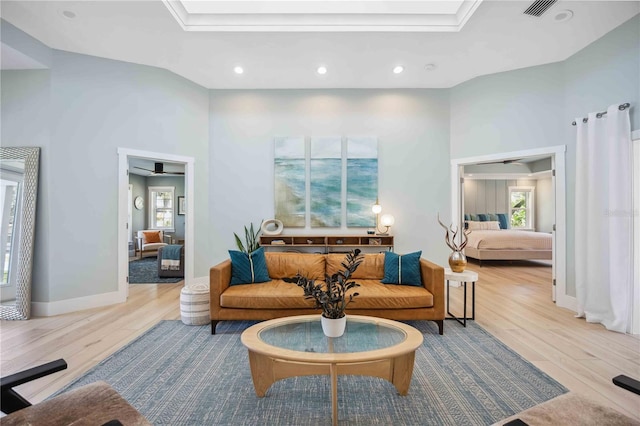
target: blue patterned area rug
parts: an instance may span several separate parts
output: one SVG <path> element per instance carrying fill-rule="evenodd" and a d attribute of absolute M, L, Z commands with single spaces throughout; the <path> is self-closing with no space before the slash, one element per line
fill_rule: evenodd
<path fill-rule="evenodd" d="M 255 395 L 250 372 L 247 351 L 240 341 L 241 331 L 255 322 L 220 322 L 216 335 L 210 335 L 210 326 L 187 326 L 178 321 L 163 321 L 104 361 L 64 390 L 101 380 L 109 383 L 155 425 L 331 425 L 330 381 L 328 376 L 309 376 L 285 379 L 272 385 L 263 399 Z M 344 425 L 487 425 L 567 392 L 565 388 L 511 350 L 472 321 L 466 329 L 454 322 L 447 322 L 444 336 L 440 336 L 434 323 L 425 321 L 408 322 L 424 333 L 424 344 L 417 350 L 411 387 L 407 396 L 399 396 L 392 384 L 382 379 L 359 376 L 338 376 L 339 424 Z"/>
<path fill-rule="evenodd" d="M 129 262 L 129 284 L 166 283 L 176 283 L 183 280 L 185 278 L 159 278 L 158 273 L 157 256 L 151 256 Z"/>

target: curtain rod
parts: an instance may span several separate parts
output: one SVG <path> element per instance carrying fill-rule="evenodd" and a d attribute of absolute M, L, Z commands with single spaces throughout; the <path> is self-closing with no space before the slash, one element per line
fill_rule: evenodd
<path fill-rule="evenodd" d="M 630 107 L 630 103 L 626 103 L 619 105 L 618 108 L 620 111 L 624 111 L 625 109 Z M 596 114 L 596 118 L 600 118 L 608 113 L 606 112 L 608 111 L 604 111 Z M 588 122 L 588 118 L 586 117 L 582 119 L 583 124 Z M 576 121 L 573 121 L 571 125 L 576 126 Z"/>

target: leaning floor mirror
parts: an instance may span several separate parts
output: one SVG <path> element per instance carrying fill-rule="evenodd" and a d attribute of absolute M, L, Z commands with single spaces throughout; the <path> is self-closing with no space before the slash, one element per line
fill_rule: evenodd
<path fill-rule="evenodd" d="M 13 320 L 29 319 L 31 310 L 31 283 L 34 243 L 39 161 L 40 148 L 36 147 L 0 147 L 0 272 L 2 276 L 0 282 L 0 319 Z"/>

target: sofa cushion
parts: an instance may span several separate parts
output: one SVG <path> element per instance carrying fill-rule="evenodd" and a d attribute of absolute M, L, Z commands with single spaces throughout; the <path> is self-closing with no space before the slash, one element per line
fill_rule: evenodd
<path fill-rule="evenodd" d="M 376 254 L 364 254 L 364 259 L 363 261 L 352 276 L 353 279 L 374 279 L 381 280 L 384 276 L 384 253 L 380 253 Z M 332 253 L 327 255 L 326 266 L 327 274 L 331 276 L 341 270 L 345 269 L 342 265 L 345 260 L 345 254 Z"/>
<path fill-rule="evenodd" d="M 354 290 L 359 294 L 348 306 L 348 311 L 353 311 L 363 309 L 400 309 L 423 308 L 433 307 L 433 296 L 425 287 L 409 286 L 404 286 L 385 285 L 379 280 L 370 280 L 363 279 L 355 281 L 361 285 Z"/>
<path fill-rule="evenodd" d="M 420 271 L 420 261 L 421 251 L 402 255 L 391 252 L 384 252 L 384 277 L 381 283 L 390 284 L 396 284 L 416 286 L 422 286 L 422 281 Z"/>
<path fill-rule="evenodd" d="M 310 279 L 324 280 L 325 276 L 325 256 L 316 254 L 304 253 L 306 254 L 296 253 L 283 253 L 270 252 L 265 253 L 268 271 L 269 276 L 273 279 L 291 278 L 300 272 L 301 274 Z"/>
<path fill-rule="evenodd" d="M 266 282 L 270 280 L 266 264 L 264 249 L 261 247 L 251 253 L 246 253 L 238 251 L 229 250 L 232 266 L 232 274 L 230 282 L 231 286 L 240 284 L 259 283 Z"/>
<path fill-rule="evenodd" d="M 248 309 L 306 309 L 313 308 L 314 304 L 312 300 L 305 299 L 302 289 L 296 285 L 278 279 L 274 279 L 268 283 L 243 285 L 230 287 L 223 292 L 220 297 L 220 307 L 225 308 Z M 354 290 L 359 294 L 348 307 L 349 312 L 364 309 L 403 309 L 433 307 L 433 295 L 423 287 L 403 286 L 388 286 L 383 284 L 378 280 L 356 280 L 361 285 Z"/>
<path fill-rule="evenodd" d="M 253 309 L 290 309 L 313 308 L 314 304 L 312 300 L 306 300 L 302 289 L 295 284 L 285 282 L 279 279 L 274 279 L 269 282 L 260 284 L 249 284 L 229 287 L 220 295 L 220 306 L 224 308 Z"/>

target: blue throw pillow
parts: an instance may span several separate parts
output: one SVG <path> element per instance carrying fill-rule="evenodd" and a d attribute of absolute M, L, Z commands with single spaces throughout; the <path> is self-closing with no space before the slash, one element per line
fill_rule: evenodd
<path fill-rule="evenodd" d="M 509 229 L 509 224 L 508 219 L 506 214 L 497 214 L 498 219 L 499 223 L 501 229 Z"/>
<path fill-rule="evenodd" d="M 238 251 L 229 250 L 232 265 L 232 273 L 230 285 L 257 283 L 270 281 L 264 253 L 264 249 L 261 247 L 251 253 L 246 253 Z"/>
<path fill-rule="evenodd" d="M 387 284 L 396 284 L 416 286 L 422 286 L 420 267 L 421 250 L 417 252 L 401 255 L 391 252 L 385 252 L 384 267 L 384 276 L 381 282 Z"/>
<path fill-rule="evenodd" d="M 479 221 L 489 221 L 489 215 L 487 214 L 477 214 Z"/>
<path fill-rule="evenodd" d="M 471 220 L 471 215 L 469 214 L 464 214 L 464 220 L 466 221 Z"/>

